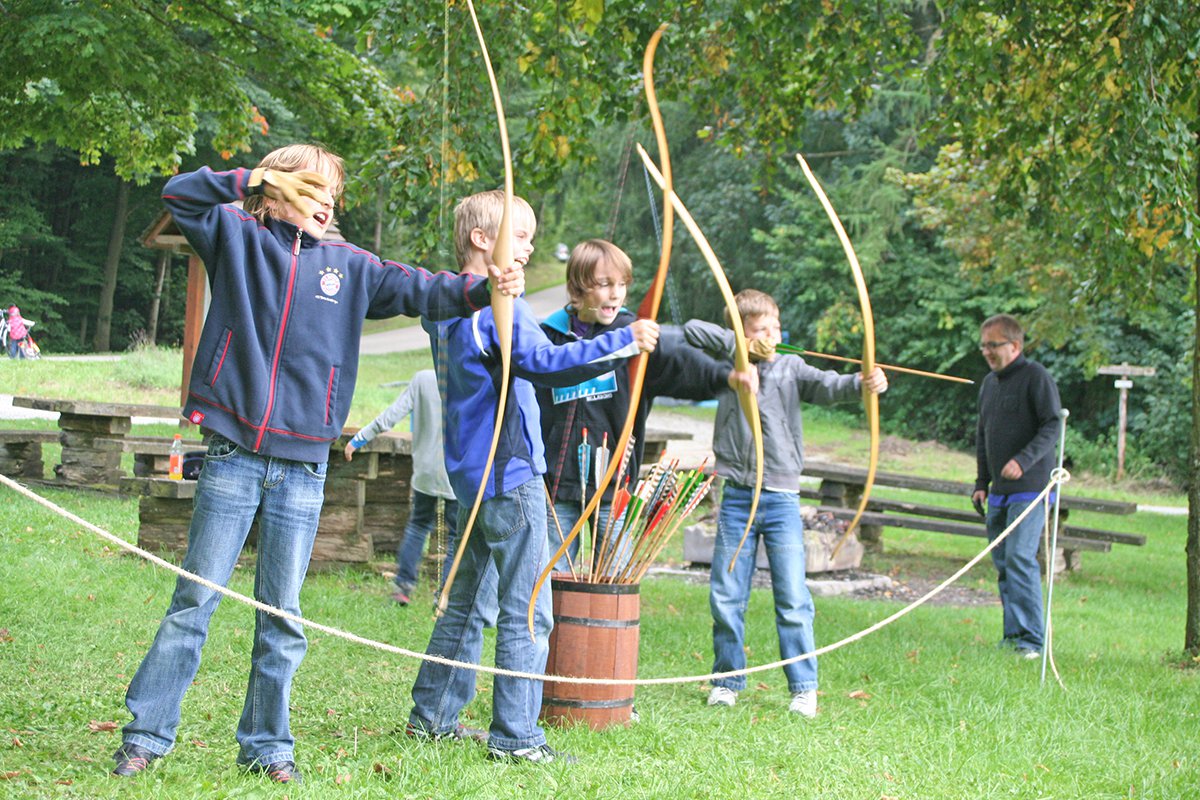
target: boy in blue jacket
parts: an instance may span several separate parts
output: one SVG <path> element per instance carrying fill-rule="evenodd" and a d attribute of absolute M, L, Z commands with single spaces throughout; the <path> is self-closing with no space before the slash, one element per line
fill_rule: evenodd
<path fill-rule="evenodd" d="M 549 491 L 554 515 L 548 532 L 551 554 L 560 546 L 563 538 L 577 522 L 593 487 L 582 485 L 577 453 L 585 429 L 592 448 L 604 442 L 614 449 L 629 410 L 630 378 L 628 369 L 615 369 L 597 378 L 569 388 L 538 387 L 537 396 L 541 410 L 543 440 L 547 445 Z M 591 239 L 578 243 L 569 255 L 566 273 L 569 304 L 543 320 L 542 328 L 554 344 L 592 338 L 630 324 L 637 317 L 623 307 L 632 279 L 632 261 L 622 249 L 607 240 Z M 624 474 L 632 477 L 631 486 L 637 482 L 643 456 L 645 425 L 655 397 L 664 396 L 689 400 L 709 400 L 726 387 L 735 388 L 750 378 L 687 344 L 680 330 L 664 326 L 657 346 L 649 359 L 643 391 L 632 431 L 634 445 Z M 607 575 L 619 575 L 632 554 L 632 542 L 616 533 L 621 520 L 614 520 L 609 531 L 609 514 L 617 487 L 615 479 L 607 489 L 594 519 L 593 554 L 605 553 Z M 557 571 L 568 571 L 571 564 L 579 566 L 577 538 L 556 566 Z M 595 463 L 591 477 L 600 478 L 602 463 Z M 614 541 L 604 542 L 604 533 L 609 533 Z"/>
<path fill-rule="evenodd" d="M 299 616 L 299 596 L 319 521 L 330 443 L 340 435 L 353 394 L 363 318 L 405 314 L 439 318 L 468 315 L 490 302 L 487 281 L 476 275 L 436 274 L 379 258 L 348 243 L 323 241 L 345 178 L 341 158 L 313 145 L 291 145 L 269 153 L 256 169 L 180 174 L 167 182 L 162 196 L 186 238 L 207 265 L 212 299 L 193 366 L 184 415 L 211 436 L 197 489 L 183 568 L 221 586 L 227 583 L 254 519 L 259 518 L 255 598 Z M 125 702 L 134 719 L 123 728 L 123 744 L 115 754 L 115 775 L 134 776 L 174 747 L 183 694 L 196 676 L 208 625 L 222 595 L 181 577 L 154 641 L 129 686 Z M 301 625 L 261 611 L 257 613 L 246 700 L 237 730 L 238 763 L 279 783 L 298 781 L 288 710 L 291 680 L 307 648 Z M 515 269 L 508 275 L 490 274 L 502 290 L 518 295 L 523 289 L 523 272 Z"/>
<path fill-rule="evenodd" d="M 536 580 L 549 559 L 546 537 L 546 501 L 541 483 L 546 467 L 541 436 L 539 410 L 532 383 L 569 386 L 612 369 L 616 361 L 654 348 L 659 327 L 645 319 L 590 340 L 555 347 L 546 337 L 528 305 L 519 297 L 514 304 L 510 392 L 493 469 L 488 475 L 484 498 L 449 597 L 448 607 L 435 625 L 426 653 L 477 664 L 481 656 L 483 623 L 477 599 L 491 588 L 486 578 L 489 561 L 494 563 L 498 577 L 499 609 L 495 655 L 497 667 L 532 673 L 544 672 L 552 620 L 550 592 L 541 592 L 536 605 L 532 640 L 526 626 L 526 609 Z M 483 478 L 483 466 L 493 435 L 500 380 L 498 341 L 491 309 L 484 309 L 467 320 L 422 323 L 432 338 L 442 397 L 447 472 L 460 506 L 460 531 Z M 547 763 L 561 756 L 547 745 L 544 732 L 537 722 L 542 696 L 542 682 L 496 675 L 493 686 L 493 712 L 488 738 L 489 759 Z M 411 692 L 414 702 L 406 733 L 423 741 L 470 735 L 458 722 L 459 712 L 475 695 L 475 671 L 424 661 Z M 493 254 L 503 209 L 503 192 L 492 190 L 463 199 L 455 209 L 456 255 L 463 273 L 482 275 L 494 264 Z M 536 220 L 527 202 L 517 199 L 513 206 L 513 259 L 523 266 L 532 254 Z"/>

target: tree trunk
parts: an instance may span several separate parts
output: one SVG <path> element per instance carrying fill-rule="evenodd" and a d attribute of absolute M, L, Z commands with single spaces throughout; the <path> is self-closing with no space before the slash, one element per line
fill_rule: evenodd
<path fill-rule="evenodd" d="M 1194 307 L 1194 332 L 1192 353 L 1193 365 L 1192 394 L 1192 424 L 1190 440 L 1188 479 L 1188 498 L 1189 508 L 1186 545 L 1187 601 L 1185 620 L 1185 651 L 1192 656 L 1200 656 L 1200 254 L 1196 255 L 1194 263 L 1193 287 Z M 1200 210 L 1200 164 L 1197 168 L 1197 206 Z M 1198 153 L 1200 151 L 1200 130 L 1196 133 Z"/>
<path fill-rule="evenodd" d="M 93 342 L 93 350 L 100 352 L 109 351 L 113 306 L 121 251 L 126 226 L 130 184 L 123 179 L 118 178 L 118 190 L 116 208 L 108 247 L 100 296 L 96 330 Z"/>
<path fill-rule="evenodd" d="M 171 259 L 170 251 L 163 250 L 160 255 L 156 268 L 155 286 L 147 317 L 148 331 L 146 339 L 149 345 L 156 345 L 156 341 L 160 307 L 165 275 Z"/>

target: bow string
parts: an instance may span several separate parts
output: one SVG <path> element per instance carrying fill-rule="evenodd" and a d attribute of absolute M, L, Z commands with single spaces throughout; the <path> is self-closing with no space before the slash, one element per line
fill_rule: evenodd
<path fill-rule="evenodd" d="M 492 471 L 506 409 L 510 382 L 514 303 L 513 298 L 493 286 L 490 299 L 501 363 L 501 377 L 493 435 L 475 500 L 461 535 L 457 549 L 438 602 L 439 614 L 446 609 L 451 589 L 481 506 Z M 472 0 L 466 0 L 479 44 L 491 89 L 500 136 L 505 171 L 503 211 L 493 250 L 493 262 L 502 272 L 507 272 L 513 265 L 512 218 L 514 187 L 512 161 L 504 109 L 497 81 L 481 26 Z"/>
<path fill-rule="evenodd" d="M 821 186 L 802 155 L 797 152 L 796 157 L 808 182 L 822 205 L 837 235 L 846 256 L 854 278 L 863 321 L 863 350 L 861 362 L 865 379 L 875 368 L 875 341 L 873 319 L 870 300 L 862 270 L 852 244 L 839 217 Z M 830 559 L 835 557 L 857 525 L 866 509 L 875 478 L 879 451 L 879 413 L 878 396 L 869 390 L 864 379 L 862 390 L 870 437 L 868 471 L 857 510 L 849 525 L 831 552 Z"/>
<path fill-rule="evenodd" d="M 532 636 L 536 599 L 557 562 L 567 550 L 601 501 L 616 472 L 625 460 L 618 457 L 611 460 L 591 500 L 549 561 L 534 587 L 528 609 L 528 625 Z M 658 44 L 667 26 L 664 22 L 653 34 L 644 53 L 643 66 L 643 80 L 646 97 L 659 150 L 663 160 L 666 185 L 671 186 L 671 174 L 665 129 L 656 97 L 653 78 L 653 63 Z M 657 319 L 669 267 L 674 220 L 671 208 L 668 204 L 664 209 L 659 264 L 650 288 L 637 313 L 639 319 Z M 645 375 L 649 354 L 640 352 L 629 364 L 629 404 L 625 420 L 612 452 L 619 454 L 624 453 L 631 439 L 643 393 Z"/>

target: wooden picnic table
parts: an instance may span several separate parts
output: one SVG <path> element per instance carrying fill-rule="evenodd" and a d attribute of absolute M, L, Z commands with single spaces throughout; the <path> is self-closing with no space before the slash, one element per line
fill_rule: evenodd
<path fill-rule="evenodd" d="M 131 430 L 133 417 L 149 417 L 180 420 L 179 407 L 48 398 L 28 396 L 14 396 L 13 406 L 58 413 L 59 440 L 62 447 L 60 463 L 54 467 L 57 479 L 63 483 L 101 488 L 117 488 L 123 476 L 121 457 L 126 448 L 124 438 Z"/>
<path fill-rule="evenodd" d="M 974 487 L 973 483 L 927 478 L 881 471 L 875 477 L 876 486 L 954 496 L 953 505 L 949 507 L 922 502 L 872 496 L 860 522 L 858 536 L 868 547 L 877 548 L 881 546 L 881 532 L 884 527 L 906 528 L 958 535 L 986 537 L 987 531 L 982 519 L 969 507 L 969 499 Z M 1145 544 L 1145 535 L 1098 529 L 1069 524 L 1068 519 L 1071 510 L 1117 515 L 1131 515 L 1138 509 L 1135 503 L 1082 497 L 1063 494 L 1061 498 L 1061 525 L 1058 539 L 1060 563 L 1067 569 L 1078 569 L 1082 551 L 1108 552 L 1113 544 L 1140 546 Z M 853 517 L 865 484 L 866 470 L 832 463 L 813 461 L 804 464 L 804 475 L 821 479 L 820 489 L 801 488 L 801 497 L 818 500 L 820 509 L 832 513 L 836 518 L 847 520 Z"/>

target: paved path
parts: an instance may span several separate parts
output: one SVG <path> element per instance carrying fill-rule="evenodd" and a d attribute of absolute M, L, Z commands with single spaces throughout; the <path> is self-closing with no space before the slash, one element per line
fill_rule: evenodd
<path fill-rule="evenodd" d="M 361 339 L 360 350 L 362 354 L 372 355 L 428 349 L 430 345 L 428 335 L 418 323 L 407 327 L 373 334 L 364 335 Z M 538 319 L 542 319 L 562 307 L 568 301 L 565 284 L 527 295 L 525 299 L 529 303 Z"/>

